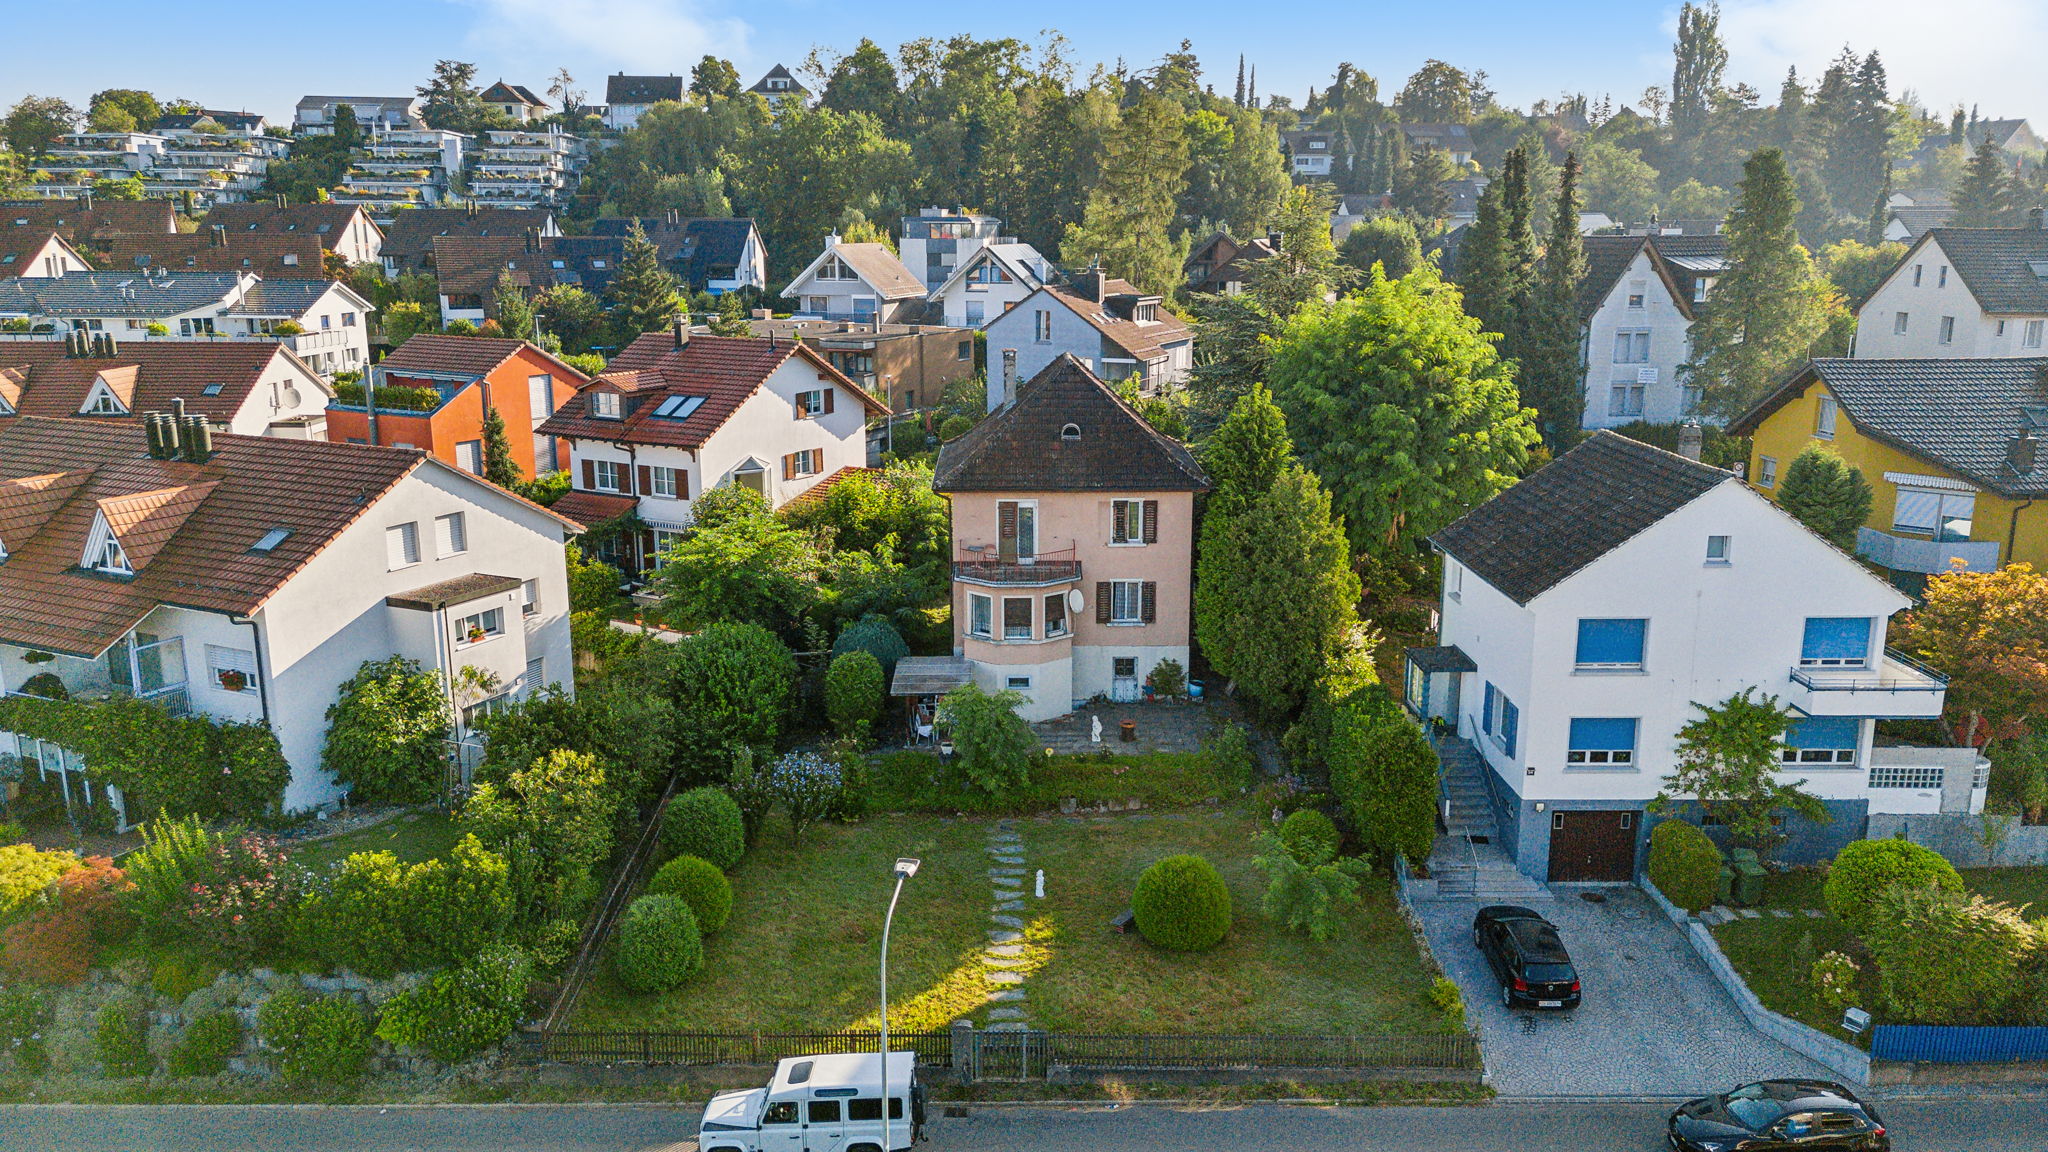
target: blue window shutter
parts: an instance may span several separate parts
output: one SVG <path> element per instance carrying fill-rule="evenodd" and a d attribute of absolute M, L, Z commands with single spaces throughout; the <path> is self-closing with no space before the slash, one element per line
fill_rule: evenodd
<path fill-rule="evenodd" d="M 1576 662 L 1582 665 L 1618 664 L 1623 665 L 1643 663 L 1647 620 L 1641 619 L 1582 619 L 1579 623 Z"/>
<path fill-rule="evenodd" d="M 1794 722 L 1786 733 L 1785 742 L 1795 748 L 1808 749 L 1853 749 L 1857 747 L 1860 733 L 1861 719 L 1852 717 L 1809 717 Z"/>
<path fill-rule="evenodd" d="M 1502 704 L 1502 741 L 1505 753 L 1511 757 L 1516 756 L 1516 747 L 1519 711 L 1514 704 L 1503 697 Z"/>
<path fill-rule="evenodd" d="M 1803 659 L 1868 660 L 1873 621 L 1867 617 L 1850 618 L 1810 618 L 1806 619 L 1801 655 Z"/>
<path fill-rule="evenodd" d="M 1634 751 L 1636 744 L 1638 721 L 1633 718 L 1575 718 L 1570 721 L 1569 749 L 1575 751 Z"/>
<path fill-rule="evenodd" d="M 1482 724 L 1483 731 L 1489 734 L 1493 733 L 1493 719 L 1495 707 L 1496 688 L 1488 681 L 1485 685 Z"/>

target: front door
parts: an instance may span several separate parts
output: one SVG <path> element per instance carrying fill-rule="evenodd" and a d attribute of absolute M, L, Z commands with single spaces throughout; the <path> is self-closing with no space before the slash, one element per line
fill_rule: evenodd
<path fill-rule="evenodd" d="M 1553 811 L 1552 815 L 1548 880 L 1555 882 L 1631 882 L 1634 876 L 1638 812 L 1631 810 Z"/>
<path fill-rule="evenodd" d="M 1135 657 L 1114 657 L 1113 662 L 1113 676 L 1111 690 L 1111 701 L 1122 703 L 1135 702 L 1139 697 L 1139 684 L 1137 676 Z"/>

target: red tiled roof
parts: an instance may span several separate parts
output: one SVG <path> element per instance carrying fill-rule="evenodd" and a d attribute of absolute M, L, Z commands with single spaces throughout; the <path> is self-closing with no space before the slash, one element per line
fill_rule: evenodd
<path fill-rule="evenodd" d="M 7 549 L 11 540 L 17 546 L 37 532 L 49 518 L 92 474 L 88 471 L 69 471 L 12 479 L 0 479 L 0 551 Z"/>
<path fill-rule="evenodd" d="M 201 221 L 200 234 L 204 235 L 213 226 L 225 226 L 231 239 L 239 235 L 314 235 L 330 250 L 363 210 L 360 206 L 334 203 L 305 203 L 280 206 L 272 201 L 253 201 L 245 203 L 215 204 Z"/>
<path fill-rule="evenodd" d="M 778 367 L 793 356 L 800 356 L 817 369 L 820 379 L 852 395 L 872 411 L 887 412 L 887 406 L 854 384 L 808 345 L 782 340 L 693 335 L 683 348 L 676 348 L 671 333 L 644 333 L 610 362 L 608 370 L 583 388 L 536 431 L 552 436 L 693 448 L 705 443 Z M 623 393 L 623 420 L 602 419 L 589 415 L 590 396 L 599 391 Z M 701 397 L 704 402 L 684 420 L 654 416 L 662 400 L 674 396 Z"/>
<path fill-rule="evenodd" d="M 159 603 L 244 615 L 256 609 L 426 457 L 414 450 L 221 434 L 214 437 L 215 455 L 205 464 L 149 458 L 142 433 L 134 424 L 27 418 L 0 430 L 0 481 L 13 478 L 16 492 L 40 485 L 47 502 L 53 487 L 71 486 L 61 503 L 20 539 L 8 539 L 9 559 L 0 568 L 0 641 L 96 657 Z M 102 510 L 128 527 L 122 542 L 137 573 L 128 580 L 81 572 L 78 567 L 95 520 Z M 259 538 L 280 527 L 291 533 L 269 552 L 250 551 Z M 27 507 L 28 499 L 0 497 L 0 506 Z M 0 512 L 0 521 L 16 522 L 15 512 Z"/>
<path fill-rule="evenodd" d="M 143 268 L 163 268 L 173 271 L 250 272 L 267 279 L 315 279 L 324 277 L 323 245 L 319 236 L 309 234 L 227 233 L 222 244 L 212 234 L 204 232 L 171 236 L 143 235 L 113 237 L 105 242 L 100 267 L 102 271 L 131 271 Z"/>
<path fill-rule="evenodd" d="M 525 348 L 554 365 L 577 387 L 589 379 L 585 374 L 535 345 L 519 339 L 451 336 L 437 333 L 421 333 L 411 337 L 379 363 L 392 375 L 447 374 L 481 378 L 494 371 Z"/>
<path fill-rule="evenodd" d="M 618 517 L 634 510 L 639 502 L 634 497 L 611 495 L 573 489 L 559 497 L 549 510 L 586 526 L 598 524 Z"/>
<path fill-rule="evenodd" d="M 0 229 L 0 277 L 19 276 L 31 269 L 33 257 L 41 253 L 53 238 L 62 239 L 56 231 L 48 228 L 8 227 Z M 81 267 L 89 270 L 89 264 Z"/>
<path fill-rule="evenodd" d="M 62 341 L 25 341 L 0 345 L 0 360 L 8 365 L 0 375 L 20 375 L 13 397 L 2 380 L 0 392 L 20 416 L 76 417 L 96 378 L 105 373 L 135 369 L 133 390 L 124 400 L 133 412 L 171 409 L 173 399 L 183 399 L 187 413 L 206 416 L 215 423 L 227 423 L 241 408 L 259 382 L 287 363 L 300 369 L 303 377 L 314 376 L 288 351 L 270 341 L 138 341 L 121 345 L 113 358 L 70 359 Z M 217 384 L 220 391 L 208 396 L 206 389 Z M 103 421 L 126 417 L 91 417 Z"/>
<path fill-rule="evenodd" d="M 786 511 L 821 500 L 836 486 L 855 475 L 864 474 L 882 475 L 883 469 L 860 466 L 843 466 L 823 478 L 804 491 L 783 504 L 782 509 Z"/>
<path fill-rule="evenodd" d="M 0 201 L 0 233 L 15 229 L 56 231 L 76 247 L 83 247 L 89 239 L 120 235 L 173 235 L 176 231 L 173 205 L 169 200 L 113 201 L 95 199 L 89 209 L 76 199 Z"/>

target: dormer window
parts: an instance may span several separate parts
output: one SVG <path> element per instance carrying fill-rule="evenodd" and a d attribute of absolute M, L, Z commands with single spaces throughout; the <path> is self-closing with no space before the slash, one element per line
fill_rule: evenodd
<path fill-rule="evenodd" d="M 80 566 L 88 570 L 123 576 L 133 575 L 133 569 L 104 512 L 96 516 Z"/>
<path fill-rule="evenodd" d="M 128 410 L 108 386 L 101 382 L 96 384 L 80 410 L 81 414 L 94 415 L 126 415 Z"/>
<path fill-rule="evenodd" d="M 1157 303 L 1139 303 L 1134 306 L 1133 317 L 1134 321 L 1140 323 L 1151 323 L 1157 321 Z"/>
<path fill-rule="evenodd" d="M 618 393 L 605 391 L 593 393 L 591 401 L 591 414 L 596 418 L 612 420 L 622 419 L 622 398 Z"/>
<path fill-rule="evenodd" d="M 836 255 L 827 259 L 820 269 L 817 278 L 821 280 L 853 280 L 857 278 L 851 270 Z"/>
<path fill-rule="evenodd" d="M 1060 437 L 1062 441 L 1078 441 L 1082 434 L 1081 429 L 1077 424 L 1067 423 L 1061 428 Z"/>

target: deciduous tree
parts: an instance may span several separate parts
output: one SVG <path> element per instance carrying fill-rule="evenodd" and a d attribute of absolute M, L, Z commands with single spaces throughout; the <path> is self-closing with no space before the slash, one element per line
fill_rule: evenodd
<path fill-rule="evenodd" d="M 1773 696 L 1747 689 L 1715 705 L 1693 704 L 1702 714 L 1679 729 L 1676 766 L 1651 804 L 1652 811 L 1673 815 L 1684 800 L 1696 801 L 1709 823 L 1724 824 L 1738 844 L 1764 850 L 1782 839 L 1773 819 L 1787 812 L 1821 824 L 1832 819 L 1825 805 L 1804 788 L 1805 780 L 1786 782 L 1778 778 L 1790 715 Z"/>
<path fill-rule="evenodd" d="M 2026 563 L 2015 563 L 1990 573 L 1949 572 L 1928 580 L 1922 605 L 1900 620 L 1894 640 L 1950 677 L 1946 700 L 1952 730 L 1965 745 L 1978 746 L 2025 731 L 2031 717 L 2048 712 L 2048 578 Z"/>

